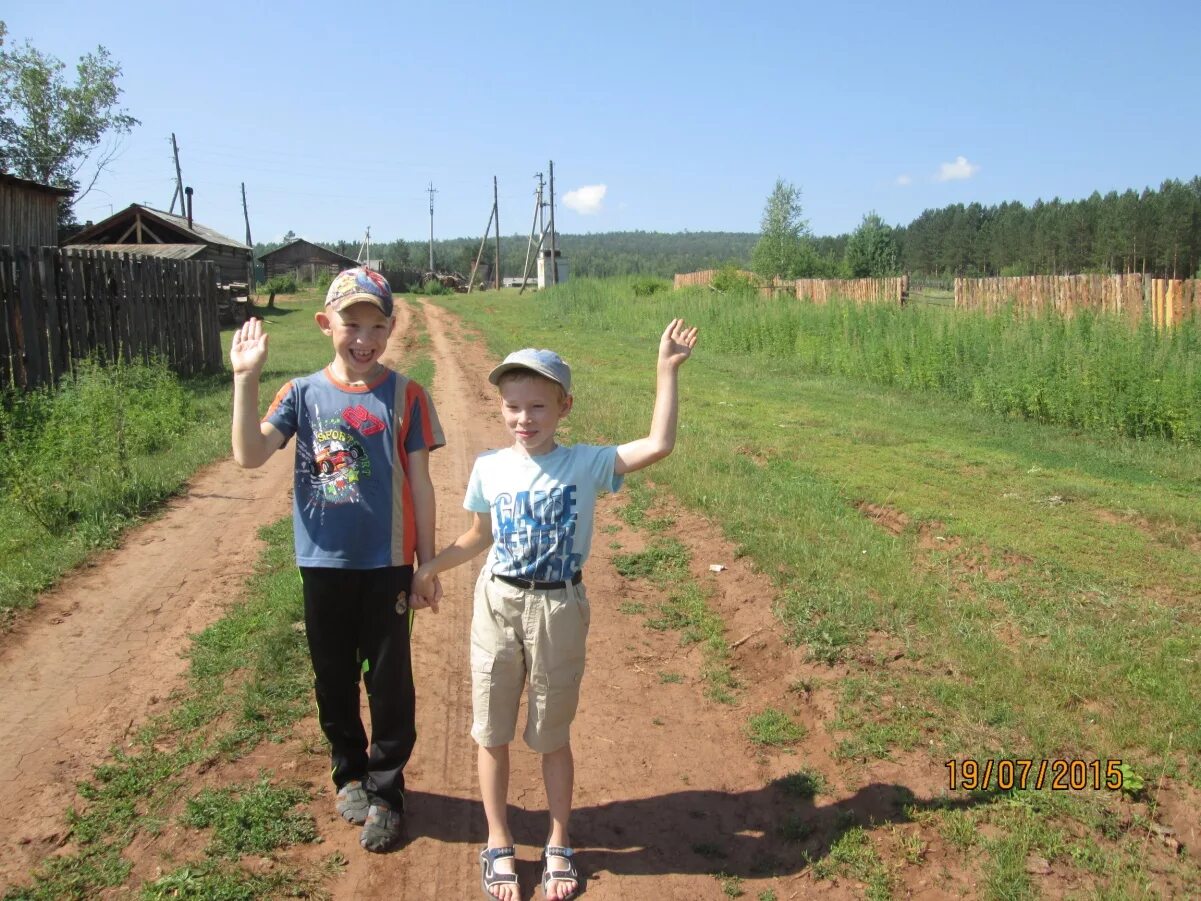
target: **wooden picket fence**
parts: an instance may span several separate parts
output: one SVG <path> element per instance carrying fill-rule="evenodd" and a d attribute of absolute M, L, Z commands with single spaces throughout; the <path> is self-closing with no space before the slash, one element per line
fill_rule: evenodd
<path fill-rule="evenodd" d="M 835 297 L 851 300 L 860 303 L 905 303 L 908 289 L 908 277 L 848 279 L 774 279 L 769 282 L 763 281 L 756 274 L 746 271 L 739 271 L 740 275 L 749 278 L 757 287 L 762 296 L 771 296 L 778 293 L 789 293 L 800 299 L 806 299 L 822 305 Z M 689 273 L 675 274 L 673 281 L 674 288 L 710 285 L 719 270 L 710 269 Z"/>
<path fill-rule="evenodd" d="M 55 383 L 80 360 L 93 356 L 105 361 L 160 358 L 182 375 L 220 371 L 223 364 L 217 306 L 217 275 L 212 262 L 162 259 L 134 254 L 71 250 L 67 248 L 0 246 L 0 387 L 26 390 Z"/>
<path fill-rule="evenodd" d="M 995 312 L 1010 306 L 1031 313 L 1054 309 L 1067 317 L 1084 310 L 1121 315 L 1134 325 L 1148 317 L 1156 328 L 1171 327 L 1193 317 L 1201 319 L 1201 279 L 1163 279 L 1137 274 L 1121 275 L 1077 275 L 994 278 L 954 278 L 954 308 Z M 907 303 L 910 295 L 909 276 L 893 278 L 857 279 L 776 279 L 769 283 L 756 281 L 761 294 L 794 293 L 797 298 L 823 304 L 836 297 L 861 303 Z M 674 288 L 710 285 L 717 269 L 675 275 Z"/>
<path fill-rule="evenodd" d="M 893 303 L 900 305 L 905 303 L 908 290 L 908 276 L 898 277 L 846 279 L 799 279 L 795 281 L 795 296 L 799 299 L 807 299 L 822 305 L 835 297 L 860 303 Z"/>
<path fill-rule="evenodd" d="M 956 278 L 954 285 L 954 305 L 960 309 L 975 309 L 991 312 L 1012 305 L 1022 311 L 1033 312 L 1054 309 L 1067 317 L 1084 310 L 1117 314 L 1136 324 L 1147 316 L 1156 328 L 1170 327 L 1201 313 L 1201 280 L 1172 280 L 1134 274 L 1121 275 L 1069 275 L 974 279 Z"/>

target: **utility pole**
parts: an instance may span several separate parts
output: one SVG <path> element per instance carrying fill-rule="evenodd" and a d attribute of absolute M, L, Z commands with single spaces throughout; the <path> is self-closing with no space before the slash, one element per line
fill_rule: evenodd
<path fill-rule="evenodd" d="M 176 134 L 172 133 L 171 138 L 174 160 L 174 165 L 177 177 L 176 186 L 176 191 L 171 202 L 169 212 L 173 213 L 176 199 L 179 200 L 181 208 L 181 215 L 186 214 L 184 203 L 184 189 L 181 172 L 179 158 L 179 149 L 176 140 Z"/>
<path fill-rule="evenodd" d="M 554 168 L 553 170 L 553 159 L 549 164 L 550 215 L 550 260 L 552 272 L 551 285 L 558 285 L 557 258 L 558 253 L 555 227 Z"/>
<path fill-rule="evenodd" d="M 474 279 L 487 242 L 488 235 L 495 221 L 497 229 L 495 249 L 496 255 L 494 278 L 494 285 L 498 291 L 500 286 L 499 265 L 499 251 L 500 247 L 497 179 L 494 175 L 494 199 L 489 218 L 479 250 L 472 266 L 468 281 L 468 294 L 474 289 Z"/>
<path fill-rule="evenodd" d="M 248 292 L 253 295 L 255 287 L 255 265 L 253 257 L 253 249 L 246 197 L 245 185 L 242 181 L 241 186 L 242 200 L 246 230 L 245 231 L 245 242 L 247 246 L 251 248 L 251 259 L 249 265 Z"/>
<path fill-rule="evenodd" d="M 429 252 L 429 270 L 432 274 L 434 270 L 433 235 L 434 194 L 437 193 L 431 181 L 427 189 L 429 196 L 430 231 Z"/>
<path fill-rule="evenodd" d="M 367 225 L 364 242 L 360 245 L 360 249 L 355 260 L 365 265 L 370 265 L 370 226 Z"/>
<path fill-rule="evenodd" d="M 527 246 L 527 253 L 523 267 L 522 283 L 519 294 L 524 292 L 528 279 L 531 252 L 540 254 L 545 234 L 544 229 L 539 227 L 544 205 L 542 200 L 543 192 L 543 173 L 536 173 L 534 177 L 538 179 L 538 186 L 535 192 L 535 207 L 531 227 L 530 237 Z M 536 229 L 539 234 L 539 242 L 535 250 L 533 239 Z"/>
<path fill-rule="evenodd" d="M 539 204 L 537 212 L 540 236 L 545 234 L 545 210 L 546 204 L 543 199 L 543 195 L 545 184 L 543 173 L 539 172 L 536 176 L 538 179 L 538 202 Z"/>
<path fill-rule="evenodd" d="M 494 194 L 493 213 L 496 231 L 495 236 L 495 254 L 494 285 L 495 289 L 499 291 L 501 284 L 501 276 L 500 272 L 501 260 L 500 234 L 497 177 L 494 174 Z"/>

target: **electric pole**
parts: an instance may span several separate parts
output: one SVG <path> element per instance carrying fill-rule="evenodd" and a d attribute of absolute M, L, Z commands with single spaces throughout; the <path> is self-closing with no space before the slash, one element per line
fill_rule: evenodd
<path fill-rule="evenodd" d="M 369 266 L 371 261 L 370 254 L 370 226 L 367 225 L 364 242 L 360 245 L 360 249 L 357 255 L 356 261 L 361 263 L 365 266 Z"/>
<path fill-rule="evenodd" d="M 173 213 L 176 199 L 179 200 L 181 208 L 181 215 L 186 215 L 186 211 L 184 205 L 184 189 L 181 172 L 179 158 L 179 149 L 176 140 L 176 134 L 172 133 L 171 138 L 174 160 L 174 165 L 177 177 L 176 186 L 176 191 L 171 202 L 169 212 Z"/>
<path fill-rule="evenodd" d="M 550 215 L 550 255 L 552 271 L 551 285 L 558 285 L 557 258 L 558 253 L 555 227 L 554 168 L 553 170 L 553 159 L 549 164 Z"/>
<path fill-rule="evenodd" d="M 522 283 L 519 294 L 524 292 L 528 279 L 531 251 L 540 255 L 545 235 L 544 227 L 540 225 L 544 206 L 543 199 L 543 173 L 536 173 L 534 177 L 538 179 L 538 186 L 535 192 L 535 207 L 531 227 L 530 237 L 527 246 L 527 253 L 523 267 Z M 533 239 L 536 229 L 540 238 L 536 249 L 534 246 Z"/>
<path fill-rule="evenodd" d="M 245 187 L 244 181 L 241 185 L 242 200 L 246 230 L 245 231 L 245 243 L 251 250 L 251 259 L 249 265 L 248 292 L 253 295 L 255 287 L 255 266 L 253 256 L 253 248 L 250 225 L 249 221 Z"/>
<path fill-rule="evenodd" d="M 433 231 L 434 199 L 434 195 L 437 191 L 431 181 L 427 189 L 429 196 L 430 231 L 429 252 L 429 269 L 432 274 L 434 270 Z"/>
<path fill-rule="evenodd" d="M 496 231 L 495 236 L 495 260 L 494 283 L 495 289 L 499 291 L 501 284 L 501 279 L 500 268 L 501 264 L 500 249 L 500 233 L 499 218 L 498 197 L 497 178 L 494 174 L 494 194 L 493 213 Z"/>

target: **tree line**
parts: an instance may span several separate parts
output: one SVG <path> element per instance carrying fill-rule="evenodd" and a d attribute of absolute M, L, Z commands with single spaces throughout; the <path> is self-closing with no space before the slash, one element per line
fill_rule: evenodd
<path fill-rule="evenodd" d="M 909 272 L 969 276 L 1004 276 L 1091 273 L 1142 273 L 1171 278 L 1194 278 L 1201 268 L 1201 176 L 1187 181 L 1165 180 L 1157 190 L 1096 192 L 1081 201 L 1039 200 L 1029 207 L 1015 201 L 994 206 L 956 204 L 937 210 L 926 211 L 897 233 L 901 262 Z"/>

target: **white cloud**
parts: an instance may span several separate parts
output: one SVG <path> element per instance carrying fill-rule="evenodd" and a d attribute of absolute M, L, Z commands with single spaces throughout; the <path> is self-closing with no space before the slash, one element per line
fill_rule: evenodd
<path fill-rule="evenodd" d="M 969 163 L 965 156 L 958 156 L 953 163 L 941 163 L 937 177 L 937 181 L 965 180 L 976 174 L 981 167 L 977 164 Z"/>
<path fill-rule="evenodd" d="M 900 174 L 895 180 L 896 185 L 901 186 L 909 186 L 912 182 L 912 177 L 907 174 Z"/>
<path fill-rule="evenodd" d="M 587 185 L 567 192 L 563 201 L 567 207 L 583 215 L 593 214 L 599 212 L 607 190 L 607 185 L 602 184 L 598 185 Z"/>

